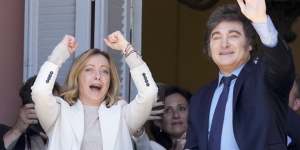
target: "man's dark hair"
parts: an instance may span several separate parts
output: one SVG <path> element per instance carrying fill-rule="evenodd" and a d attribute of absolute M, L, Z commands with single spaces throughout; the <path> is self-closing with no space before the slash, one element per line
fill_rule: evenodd
<path fill-rule="evenodd" d="M 255 48 L 255 44 L 254 44 L 256 36 L 256 33 L 252 25 L 250 20 L 248 19 L 242 14 L 238 5 L 230 4 L 226 4 L 228 5 L 221 6 L 216 9 L 210 16 L 207 23 L 207 28 L 204 39 L 205 39 L 204 50 L 203 48 L 204 53 L 211 55 L 210 54 L 210 38 L 212 30 L 220 23 L 224 21 L 240 22 L 242 24 L 244 31 L 245 35 L 249 45 L 251 45 L 253 50 L 252 49 L 251 54 Z"/>
<path fill-rule="evenodd" d="M 21 88 L 19 92 L 19 96 L 20 96 L 22 100 L 22 104 L 24 105 L 29 103 L 33 103 L 31 95 L 32 90 L 31 89 L 31 88 L 33 85 L 35 81 L 37 76 L 36 75 L 31 77 L 24 83 L 24 84 Z M 55 92 L 59 93 L 60 89 L 60 87 L 56 82 L 54 85 L 53 92 Z"/>

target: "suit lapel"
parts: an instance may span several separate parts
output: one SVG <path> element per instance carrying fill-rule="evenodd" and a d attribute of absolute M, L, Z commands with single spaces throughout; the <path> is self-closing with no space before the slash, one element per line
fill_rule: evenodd
<path fill-rule="evenodd" d="M 102 103 L 99 110 L 99 117 L 101 129 L 102 136 L 103 148 L 105 150 L 113 150 L 115 146 L 117 138 L 119 132 L 121 117 L 121 105 L 114 105 L 109 108 L 108 109 L 105 105 L 105 103 Z"/>
<path fill-rule="evenodd" d="M 83 106 L 79 99 L 78 99 L 76 103 L 72 106 L 71 107 L 71 112 L 69 118 L 70 118 L 71 126 L 73 130 L 73 134 L 74 132 L 77 140 L 78 140 L 79 144 L 82 140 L 84 132 L 84 113 Z"/>
<path fill-rule="evenodd" d="M 251 72 L 253 75 L 253 72 L 251 71 L 255 66 L 252 61 L 251 59 L 244 67 L 241 71 L 238 77 L 234 87 L 233 96 L 233 113 L 235 112 L 236 104 L 238 99 L 237 99 L 238 97 L 243 84 L 247 77 L 251 76 Z"/>

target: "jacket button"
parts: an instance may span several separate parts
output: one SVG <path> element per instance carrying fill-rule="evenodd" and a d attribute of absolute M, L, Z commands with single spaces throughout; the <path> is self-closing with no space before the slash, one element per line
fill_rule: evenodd
<path fill-rule="evenodd" d="M 51 70 L 47 78 L 46 83 L 50 83 L 49 82 L 53 74 L 53 70 L 52 72 Z"/>
<path fill-rule="evenodd" d="M 150 86 L 149 82 L 147 78 L 146 73 L 142 73 L 144 80 L 144 81 L 146 84 L 146 86 Z"/>

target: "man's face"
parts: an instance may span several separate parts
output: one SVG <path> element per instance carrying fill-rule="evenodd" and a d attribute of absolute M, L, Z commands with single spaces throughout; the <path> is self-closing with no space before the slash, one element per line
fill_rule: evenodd
<path fill-rule="evenodd" d="M 210 37 L 210 55 L 215 63 L 219 68 L 222 73 L 230 73 L 241 65 L 246 63 L 249 60 L 250 56 L 250 52 L 252 48 L 247 41 L 244 30 L 242 24 L 242 23 L 235 21 L 222 21 L 213 29 L 211 33 L 209 39 Z"/>

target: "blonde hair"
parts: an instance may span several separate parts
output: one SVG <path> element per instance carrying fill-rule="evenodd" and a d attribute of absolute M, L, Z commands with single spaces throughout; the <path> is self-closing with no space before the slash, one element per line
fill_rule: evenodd
<path fill-rule="evenodd" d="M 108 61 L 110 66 L 110 85 L 107 93 L 105 97 L 104 102 L 106 102 L 106 106 L 109 107 L 116 103 L 119 99 L 118 95 L 119 93 L 119 89 L 120 81 L 118 75 L 116 66 L 109 54 L 99 49 L 90 49 L 80 55 L 74 62 L 69 72 L 68 76 L 66 80 L 65 85 L 66 86 L 64 92 L 60 95 L 71 105 L 77 102 L 79 95 L 79 87 L 78 83 L 79 79 L 78 79 L 80 74 L 84 67 L 87 62 L 87 60 L 93 56 L 97 55 L 101 55 L 105 57 Z"/>

